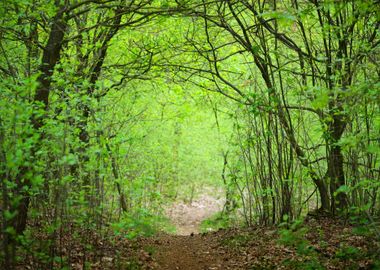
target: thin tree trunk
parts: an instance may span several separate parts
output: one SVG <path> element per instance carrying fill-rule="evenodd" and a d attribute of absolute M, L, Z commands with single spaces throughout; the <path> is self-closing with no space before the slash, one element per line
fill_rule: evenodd
<path fill-rule="evenodd" d="M 115 179 L 115 184 L 119 195 L 120 205 L 121 208 L 123 212 L 127 212 L 128 208 L 127 207 L 126 199 L 123 191 L 119 182 L 120 179 L 118 170 L 117 165 L 117 161 L 115 157 L 113 155 L 110 147 L 107 142 L 106 144 L 106 148 L 110 156 L 111 160 L 112 171 Z"/>

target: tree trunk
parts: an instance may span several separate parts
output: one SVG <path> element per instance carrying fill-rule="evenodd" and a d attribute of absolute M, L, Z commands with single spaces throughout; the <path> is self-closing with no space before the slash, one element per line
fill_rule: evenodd
<path fill-rule="evenodd" d="M 330 146 L 328 158 L 328 165 L 327 174 L 329 178 L 330 182 L 331 209 L 332 213 L 346 209 L 348 205 L 348 198 L 346 193 L 342 192 L 336 193 L 339 187 L 345 185 L 345 178 L 343 164 L 344 158 L 342 152 L 341 147 L 337 144 L 341 138 L 343 133 L 346 126 L 346 122 L 342 118 L 342 112 L 339 107 L 337 115 L 333 117 L 334 120 L 330 127 L 329 134 L 331 136 L 331 140 L 329 140 L 329 146 Z"/>
<path fill-rule="evenodd" d="M 38 85 L 35 93 L 34 100 L 35 103 L 42 103 L 44 111 L 48 109 L 51 79 L 55 66 L 59 60 L 63 42 L 64 35 L 67 24 L 66 20 L 63 18 L 64 10 L 62 7 L 54 18 L 48 41 L 44 49 L 42 60 L 39 70 L 40 75 L 37 79 Z M 17 178 L 17 192 L 21 199 L 19 203 L 13 207 L 12 211 L 17 212 L 17 215 L 14 219 L 13 225 L 17 234 L 21 234 L 26 229 L 27 218 L 30 201 L 30 195 L 28 190 L 24 188 L 31 189 L 31 181 L 27 175 L 31 168 L 25 167 L 21 168 Z M 33 116 L 32 117 L 31 121 L 36 132 L 40 132 L 41 126 L 42 128 L 44 118 L 40 116 L 39 117 Z M 35 145 L 31 150 L 30 156 L 34 157 L 38 149 L 38 145 Z M 42 140 L 43 136 L 39 138 Z"/>

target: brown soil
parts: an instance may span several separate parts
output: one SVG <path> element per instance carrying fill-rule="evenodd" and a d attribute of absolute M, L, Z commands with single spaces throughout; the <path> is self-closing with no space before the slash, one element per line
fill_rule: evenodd
<path fill-rule="evenodd" d="M 150 247 L 154 249 L 154 260 L 153 269 L 165 269 L 169 270 L 186 269 L 192 270 L 213 269 L 230 269 L 223 266 L 226 259 L 218 249 L 218 243 L 217 238 L 204 234 L 200 234 L 200 225 L 202 221 L 223 210 L 224 200 L 208 194 L 202 194 L 190 203 L 180 202 L 175 202 L 168 207 L 165 212 L 171 221 L 176 227 L 176 235 L 171 235 L 163 234 L 159 236 L 152 242 Z M 213 194 L 219 194 L 215 190 Z"/>
<path fill-rule="evenodd" d="M 246 229 L 236 229 L 222 230 L 205 234 L 190 235 L 186 236 L 161 234 L 153 238 L 140 239 L 140 249 L 149 250 L 145 255 L 146 260 L 140 258 L 140 264 L 143 269 L 172 270 L 218 270 L 224 269 L 228 270 L 261 269 L 379 269 L 375 261 L 380 259 L 377 254 L 379 250 L 379 243 L 368 237 L 356 235 L 352 232 L 353 227 L 337 221 L 327 219 L 310 221 L 306 224 L 309 229 L 305 237 L 307 244 L 313 251 L 308 254 L 302 254 L 295 245 L 288 245 L 279 243 L 279 231 L 273 227 L 257 227 Z M 355 252 L 351 254 L 349 247 L 355 248 Z"/>
<path fill-rule="evenodd" d="M 197 234 L 199 235 L 187 236 L 161 236 L 157 242 L 153 245 L 158 251 L 153 255 L 157 263 L 156 269 L 169 269 L 167 270 L 186 269 L 198 270 L 205 269 L 228 269 L 223 267 L 224 257 L 218 253 L 217 247 L 218 243 L 215 239 L 205 238 L 204 236 Z"/>

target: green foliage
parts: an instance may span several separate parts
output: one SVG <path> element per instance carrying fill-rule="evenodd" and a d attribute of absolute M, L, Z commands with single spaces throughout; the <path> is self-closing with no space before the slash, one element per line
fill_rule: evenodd
<path fill-rule="evenodd" d="M 313 247 L 310 243 L 306 238 L 306 233 L 308 232 L 308 228 L 304 226 L 303 221 L 301 220 L 297 220 L 291 223 L 283 223 L 281 226 L 285 228 L 280 229 L 279 234 L 280 236 L 278 240 L 280 244 L 288 246 L 295 248 L 297 254 L 303 259 L 301 260 L 290 259 L 283 261 L 284 265 L 290 266 L 295 269 L 326 269 L 319 263 L 318 256 Z"/>
<path fill-rule="evenodd" d="M 313 252 L 313 248 L 311 246 L 309 242 L 305 237 L 306 234 L 308 230 L 307 228 L 303 226 L 303 221 L 301 220 L 297 220 L 290 224 L 290 226 L 286 223 L 281 226 L 290 227 L 288 228 L 284 228 L 280 230 L 280 234 L 279 243 L 283 244 L 284 245 L 295 247 L 298 253 L 302 255 L 307 255 Z"/>
<path fill-rule="evenodd" d="M 205 233 L 207 232 L 214 231 L 227 228 L 231 226 L 231 222 L 230 218 L 227 214 L 222 212 L 218 212 L 212 216 L 202 221 L 200 225 L 200 231 Z"/>
<path fill-rule="evenodd" d="M 131 214 L 125 214 L 120 221 L 112 223 L 111 227 L 115 235 L 119 235 L 128 239 L 133 239 L 139 236 L 151 236 L 160 231 L 173 232 L 175 229 L 170 223 L 168 219 L 162 216 L 156 215 L 151 213 L 145 209 L 138 209 L 138 212 Z"/>
<path fill-rule="evenodd" d="M 380 116 L 379 111 L 380 86 L 378 60 L 379 45 L 378 30 L 379 12 L 375 1 L 282 1 L 257 3 L 253 1 L 222 1 L 216 5 L 212 2 L 157 0 L 128 1 L 128 6 L 118 1 L 78 1 L 5 0 L 0 5 L 0 202 L 2 231 L 0 238 L 12 246 L 8 249 L 4 246 L 0 257 L 15 257 L 10 250 L 26 253 L 47 263 L 57 261 L 58 233 L 66 224 L 104 233 L 109 230 L 129 238 L 151 234 L 170 227 L 162 216 L 164 203 L 180 199 L 190 201 L 206 186 L 224 189 L 228 205 L 226 215 L 219 213 L 202 223 L 202 230 L 225 228 L 237 220 L 249 225 L 289 222 L 321 204 L 322 192 L 327 202 L 323 210 L 342 210 L 363 228 L 374 222 L 362 221 L 364 213 L 372 216 L 379 213 Z M 297 220 L 280 233 L 282 243 L 295 247 L 300 255 L 314 257 L 314 252 L 304 238 L 306 231 Z M 42 219 L 40 239 L 52 239 L 27 250 L 30 239 L 23 238 L 29 227 Z M 343 246 L 337 256 L 343 258 L 355 255 L 355 251 Z M 341 209 L 331 203 L 337 198 L 345 198 L 347 204 Z M 318 268 L 311 259 L 305 267 Z M 77 240 L 89 241 L 80 235 Z M 87 261 L 82 267 L 90 267 Z"/>
<path fill-rule="evenodd" d="M 342 244 L 336 252 L 335 256 L 340 259 L 346 260 L 350 259 L 355 260 L 359 255 L 360 254 L 360 250 L 358 248 L 351 246 L 343 245 Z"/>
<path fill-rule="evenodd" d="M 287 260 L 283 262 L 284 264 L 292 269 L 296 269 L 303 270 L 303 269 L 310 270 L 321 270 L 326 269 L 316 260 L 312 259 L 301 262 L 298 262 L 294 260 Z"/>

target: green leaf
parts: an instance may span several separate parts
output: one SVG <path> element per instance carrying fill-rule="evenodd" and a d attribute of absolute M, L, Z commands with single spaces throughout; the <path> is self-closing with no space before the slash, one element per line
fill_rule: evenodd
<path fill-rule="evenodd" d="M 13 226 L 8 226 L 5 230 L 6 233 L 12 235 L 16 235 L 16 231 L 15 228 L 11 227 Z"/>
<path fill-rule="evenodd" d="M 12 220 L 17 214 L 17 211 L 13 212 L 8 211 L 10 210 L 5 210 L 4 212 L 4 216 L 5 220 L 10 221 L 8 220 Z"/>
<path fill-rule="evenodd" d="M 261 14 L 262 17 L 266 19 L 275 19 L 279 21 L 281 23 L 288 23 L 286 24 L 293 23 L 295 20 L 296 22 L 296 17 L 293 15 L 287 12 L 273 11 L 268 11 L 270 12 L 265 12 Z"/>
<path fill-rule="evenodd" d="M 321 109 L 326 108 L 329 102 L 329 98 L 328 93 L 323 91 L 323 92 L 318 93 L 317 92 L 316 97 L 312 102 L 312 104 L 313 108 L 317 109 Z"/>
<path fill-rule="evenodd" d="M 377 145 L 372 145 L 374 144 L 370 145 L 367 148 L 367 152 L 371 154 L 380 154 L 380 147 Z"/>
<path fill-rule="evenodd" d="M 340 193 L 346 193 L 350 192 L 351 189 L 349 189 L 351 188 L 345 185 L 343 185 L 341 186 L 336 190 L 334 195 L 336 195 Z"/>

